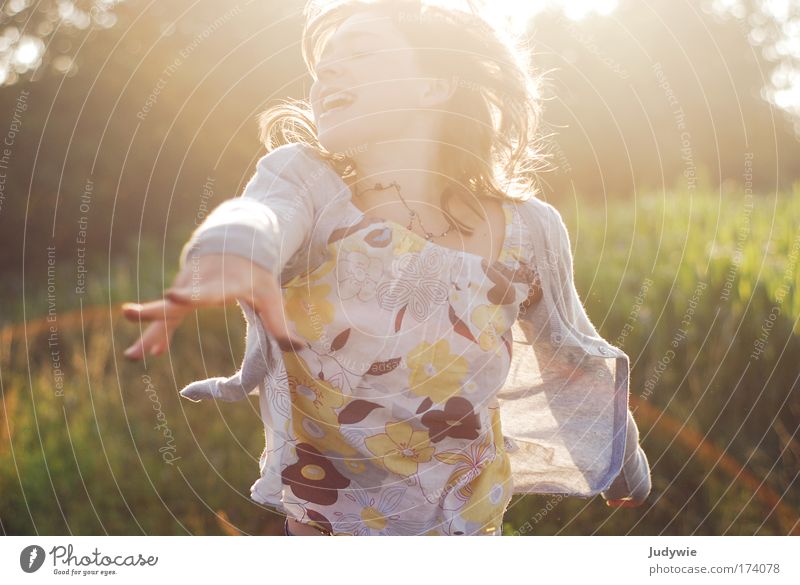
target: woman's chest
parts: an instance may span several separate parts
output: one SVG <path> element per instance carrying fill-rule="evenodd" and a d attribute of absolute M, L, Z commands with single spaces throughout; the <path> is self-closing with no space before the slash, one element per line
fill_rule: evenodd
<path fill-rule="evenodd" d="M 521 256 L 509 229 L 497 260 L 493 262 L 475 254 L 465 253 L 431 242 L 391 221 L 374 221 L 367 224 L 338 229 L 331 234 L 327 257 L 323 263 L 306 274 L 296 277 L 284 285 L 284 298 L 287 317 L 296 324 L 298 333 L 313 343 L 325 337 L 332 342 L 339 331 L 356 330 L 360 336 L 378 343 L 392 337 L 410 334 L 418 337 L 438 339 L 453 333 L 470 341 L 485 351 L 494 346 L 517 318 L 520 303 L 526 298 L 533 275 L 528 264 Z"/>

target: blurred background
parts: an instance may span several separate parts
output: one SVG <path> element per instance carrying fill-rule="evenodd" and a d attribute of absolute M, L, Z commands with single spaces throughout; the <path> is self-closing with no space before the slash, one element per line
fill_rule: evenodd
<path fill-rule="evenodd" d="M 244 322 L 237 306 L 199 311 L 178 331 L 170 354 L 131 364 L 120 354 L 141 332 L 121 315 L 120 302 L 154 300 L 173 281 L 181 246 L 198 223 L 221 201 L 239 194 L 264 151 L 257 138 L 256 113 L 287 97 L 304 97 L 311 83 L 299 53 L 303 0 L 248 1 L 194 0 L 5 0 L 0 11 L 0 274 L 0 529 L 5 534 L 281 534 L 282 517 L 248 499 L 264 440 L 256 398 L 238 404 L 190 403 L 176 392 L 191 380 L 234 373 L 244 353 Z M 600 334 L 631 356 L 631 405 L 653 473 L 653 491 L 645 507 L 611 510 L 601 500 L 539 495 L 515 496 L 506 516 L 505 534 L 800 535 L 800 367 L 800 4 L 790 0 L 554 0 L 477 4 L 490 17 L 526 33 L 534 47 L 533 69 L 546 75 L 542 132 L 547 135 L 553 168 L 541 174 L 542 197 L 558 207 L 570 229 L 578 290 Z"/>

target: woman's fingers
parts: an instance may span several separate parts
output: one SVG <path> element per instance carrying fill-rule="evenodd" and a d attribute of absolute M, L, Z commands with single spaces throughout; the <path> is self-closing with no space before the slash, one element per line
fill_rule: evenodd
<path fill-rule="evenodd" d="M 249 303 L 257 313 L 266 331 L 275 338 L 283 351 L 294 351 L 308 346 L 304 340 L 290 331 L 287 325 L 280 286 L 272 273 L 254 264 L 252 260 L 234 255 L 211 254 L 198 257 L 197 261 L 185 267 L 175 279 L 172 287 L 165 291 L 165 299 L 141 305 L 126 303 L 123 307 L 124 315 L 131 320 L 145 320 L 153 322 L 141 339 L 127 350 L 125 355 L 134 359 L 140 359 L 145 352 L 158 354 L 167 347 L 172 332 L 189 312 L 196 308 L 219 306 L 238 300 Z"/>
<path fill-rule="evenodd" d="M 145 354 L 160 355 L 169 347 L 170 339 L 173 333 L 191 309 L 162 299 L 143 304 L 127 303 L 123 304 L 123 312 L 126 318 L 133 321 L 152 321 L 138 340 L 124 351 L 124 355 L 128 358 L 134 360 L 142 359 Z"/>
<path fill-rule="evenodd" d="M 160 354 L 166 346 L 167 342 L 167 328 L 164 322 L 154 322 L 148 326 L 140 338 L 132 345 L 125 350 L 124 354 L 128 359 L 135 360 L 142 359 L 145 354 L 156 355 Z"/>
<path fill-rule="evenodd" d="M 158 319 L 167 320 L 181 319 L 192 309 L 191 308 L 161 299 L 142 304 L 134 303 L 125 303 L 121 306 L 125 317 L 132 321 L 139 321 L 141 320 L 150 321 Z"/>
<path fill-rule="evenodd" d="M 248 303 L 258 314 L 266 331 L 276 338 L 280 347 L 285 351 L 292 351 L 306 346 L 305 341 L 293 334 L 287 327 L 280 286 L 272 273 L 256 264 L 250 259 L 234 255 L 211 254 L 202 256 L 193 264 L 191 278 L 184 272 L 176 280 L 176 285 L 165 291 L 166 298 L 177 304 L 185 306 L 202 307 L 224 305 L 234 300 L 238 300 Z"/>
<path fill-rule="evenodd" d="M 218 286 L 209 286 L 207 285 L 203 287 L 192 289 L 174 287 L 166 290 L 164 294 L 165 298 L 179 306 L 200 308 L 206 306 L 211 306 L 221 304 L 222 299 L 217 293 Z"/>

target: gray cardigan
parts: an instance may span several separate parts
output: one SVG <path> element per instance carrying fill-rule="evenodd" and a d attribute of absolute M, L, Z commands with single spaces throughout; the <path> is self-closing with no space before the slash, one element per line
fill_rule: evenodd
<path fill-rule="evenodd" d="M 587 316 L 574 285 L 571 247 L 567 230 L 557 208 L 535 197 L 516 204 L 533 236 L 535 265 L 543 295 L 538 302 L 522 312 L 513 327 L 511 371 L 498 396 L 505 447 L 510 456 L 514 493 L 562 494 L 587 498 L 599 493 L 606 499 L 631 498 L 644 501 L 652 488 L 648 460 L 639 443 L 638 429 L 628 406 L 629 386 L 629 357 L 600 337 Z M 242 256 L 279 276 L 281 284 L 320 265 L 326 258 L 328 237 L 340 221 L 352 193 L 339 175 L 306 144 L 292 143 L 278 147 L 261 158 L 242 195 L 223 202 L 210 213 L 183 248 L 180 261 L 182 267 L 195 256 L 224 252 Z M 181 395 L 191 400 L 214 399 L 233 402 L 258 393 L 263 406 L 267 404 L 264 387 L 268 373 L 282 367 L 282 355 L 275 339 L 267 334 L 253 308 L 244 300 L 238 300 L 247 324 L 245 355 L 240 369 L 230 377 L 214 377 L 193 382 L 181 389 Z"/>

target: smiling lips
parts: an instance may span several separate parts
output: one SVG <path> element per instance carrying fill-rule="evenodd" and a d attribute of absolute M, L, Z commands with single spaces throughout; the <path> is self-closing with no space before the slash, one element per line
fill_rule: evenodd
<path fill-rule="evenodd" d="M 344 109 L 350 105 L 355 101 L 355 96 L 348 92 L 340 92 L 328 95 L 322 100 L 321 104 L 322 114 L 326 114 L 332 111 Z"/>

